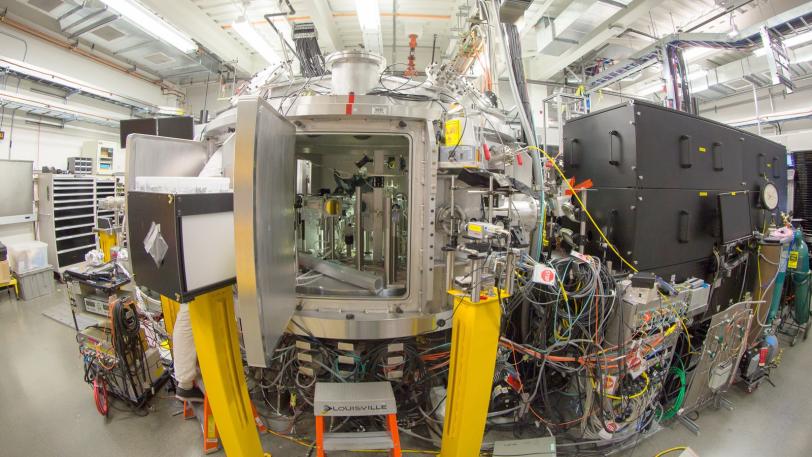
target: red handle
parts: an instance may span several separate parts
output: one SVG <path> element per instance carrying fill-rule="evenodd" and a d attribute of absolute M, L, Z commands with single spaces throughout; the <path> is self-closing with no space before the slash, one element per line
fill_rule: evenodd
<path fill-rule="evenodd" d="M 521 152 L 516 155 L 516 159 L 519 166 L 522 166 L 523 164 L 523 157 Z"/>
<path fill-rule="evenodd" d="M 491 160 L 491 156 L 489 148 L 487 144 L 483 144 L 483 148 L 484 156 L 486 161 L 490 161 Z"/>

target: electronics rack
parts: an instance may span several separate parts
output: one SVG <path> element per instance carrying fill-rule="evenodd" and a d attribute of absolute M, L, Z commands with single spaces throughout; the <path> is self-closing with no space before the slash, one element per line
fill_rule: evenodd
<path fill-rule="evenodd" d="M 109 413 L 110 395 L 125 402 L 132 409 L 140 409 L 150 400 L 170 377 L 170 373 L 164 367 L 154 327 L 152 322 L 141 314 L 130 299 L 111 299 L 110 320 L 87 328 L 77 333 L 77 340 L 84 365 L 84 380 L 94 387 L 94 397 L 99 414 L 105 415 Z"/>

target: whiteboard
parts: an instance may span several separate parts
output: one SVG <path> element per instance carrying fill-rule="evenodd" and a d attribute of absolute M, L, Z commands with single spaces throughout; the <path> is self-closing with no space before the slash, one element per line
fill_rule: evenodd
<path fill-rule="evenodd" d="M 36 220 L 33 208 L 34 195 L 33 182 L 33 161 L 0 160 L 0 224 L 5 224 L 25 222 L 31 222 Z"/>

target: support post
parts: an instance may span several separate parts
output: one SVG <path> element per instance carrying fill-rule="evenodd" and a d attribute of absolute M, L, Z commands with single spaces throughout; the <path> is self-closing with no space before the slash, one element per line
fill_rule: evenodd
<path fill-rule="evenodd" d="M 356 257 L 355 261 L 356 265 L 356 269 L 360 271 L 363 270 L 364 258 L 364 250 L 365 248 L 362 210 L 363 206 L 362 197 L 362 191 L 361 186 L 357 186 L 355 190 L 355 206 L 354 211 L 355 217 L 354 238 L 354 242 L 356 249 Z"/>
<path fill-rule="evenodd" d="M 226 454 L 232 457 L 262 457 L 263 452 L 253 415 L 252 405 L 249 396 L 244 374 L 238 338 L 232 291 L 230 286 L 196 297 L 190 304 L 190 317 L 202 375 L 208 399 L 218 427 L 218 431 Z"/>
<path fill-rule="evenodd" d="M 450 367 L 447 390 L 446 413 L 443 431 L 441 457 L 467 457 L 479 455 L 485 428 L 487 416 L 499 337 L 501 310 L 498 295 L 494 288 L 485 298 L 475 303 L 463 291 L 449 290 L 454 307 Z M 503 299 L 508 297 L 505 290 L 499 293 Z"/>
<path fill-rule="evenodd" d="M 180 303 L 168 297 L 161 295 L 160 298 L 164 320 L 164 324 L 168 335 L 173 335 L 174 325 L 177 319 L 177 315 L 180 307 Z M 171 336 L 168 340 L 170 351 L 174 350 Z"/>

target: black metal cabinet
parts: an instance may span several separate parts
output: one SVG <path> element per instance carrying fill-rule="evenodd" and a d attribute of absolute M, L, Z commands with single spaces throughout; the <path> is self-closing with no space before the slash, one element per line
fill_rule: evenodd
<path fill-rule="evenodd" d="M 637 187 L 637 153 L 635 127 L 633 123 L 633 111 L 626 105 L 619 105 L 595 113 L 568 121 L 564 128 L 564 160 L 567 176 L 574 177 L 579 181 L 590 178 L 596 187 Z"/>
<path fill-rule="evenodd" d="M 743 190 L 742 175 L 741 144 L 738 140 L 739 131 L 707 119 L 649 104 L 635 102 L 620 105 L 569 121 L 564 128 L 565 164 L 568 174 L 584 179 L 591 178 L 596 187 L 689 188 L 703 188 L 713 190 Z"/>
<path fill-rule="evenodd" d="M 761 229 L 765 221 L 777 215 L 762 208 L 759 195 L 765 183 L 772 182 L 778 188 L 780 196 L 779 210 L 786 206 L 786 152 L 783 146 L 759 136 L 707 119 L 635 100 L 568 121 L 564 127 L 563 155 L 566 174 L 579 182 L 591 178 L 593 187 L 588 196 L 588 209 L 623 256 L 636 263 L 637 269 L 652 271 L 665 277 L 707 270 L 712 262 L 714 245 L 720 243 L 717 195 L 722 192 L 750 191 L 752 228 Z M 588 223 L 587 244 L 590 254 L 612 256 L 602 244 L 599 234 Z"/>
<path fill-rule="evenodd" d="M 733 140 L 731 129 L 715 122 L 684 113 L 644 104 L 634 104 L 629 107 L 635 110 L 639 169 L 639 174 L 644 177 L 641 183 L 643 187 L 659 188 L 742 189 L 741 178 L 742 171 L 738 145 Z"/>
<path fill-rule="evenodd" d="M 658 272 L 658 267 L 708 258 L 718 235 L 718 224 L 713 223 L 716 219 L 716 193 L 696 190 L 648 189 L 626 189 L 610 188 L 590 192 L 588 202 L 591 214 L 610 240 L 627 260 L 635 262 L 638 269 Z M 604 250 L 600 236 L 591 224 L 587 227 L 588 250 L 591 254 L 600 255 Z"/>

